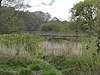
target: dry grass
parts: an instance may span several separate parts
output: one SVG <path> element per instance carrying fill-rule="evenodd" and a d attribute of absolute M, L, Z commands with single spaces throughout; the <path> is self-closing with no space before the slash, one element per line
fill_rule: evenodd
<path fill-rule="evenodd" d="M 13 45 L 9 47 L 8 47 L 4 45 L 0 45 L 0 60 L 3 60 L 1 59 L 6 60 L 31 60 L 33 58 L 31 57 L 29 52 L 25 50 L 25 46 L 23 46 L 19 45 L 21 46 Z"/>
<path fill-rule="evenodd" d="M 63 42 L 65 41 L 61 42 L 55 42 L 45 41 L 41 43 L 40 47 L 41 51 L 45 51 L 45 53 L 48 53 L 46 54 L 51 53 L 52 53 L 56 55 L 61 54 L 74 55 L 81 55 L 82 53 L 82 44 L 78 42 L 77 43 L 75 42 Z"/>

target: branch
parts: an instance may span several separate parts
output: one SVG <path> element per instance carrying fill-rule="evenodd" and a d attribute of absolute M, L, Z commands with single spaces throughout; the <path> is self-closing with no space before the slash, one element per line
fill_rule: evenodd
<path fill-rule="evenodd" d="M 51 6 L 54 2 L 56 0 L 53 0 L 48 4 L 44 2 L 41 3 L 41 4 L 33 6 L 31 7 L 37 7 L 43 5 L 47 6 Z"/>
<path fill-rule="evenodd" d="M 47 4 L 43 2 L 40 4 L 45 5 L 49 5 L 49 6 L 53 4 L 55 0 L 52 0 L 51 3 Z"/>
<path fill-rule="evenodd" d="M 1 8 L 1 4 L 2 0 L 0 0 L 0 6 Z"/>

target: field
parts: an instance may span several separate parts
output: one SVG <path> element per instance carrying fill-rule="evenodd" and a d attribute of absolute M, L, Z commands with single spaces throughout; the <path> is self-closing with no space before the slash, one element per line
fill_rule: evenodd
<path fill-rule="evenodd" d="M 80 41 L 76 42 L 77 41 L 65 40 L 57 40 L 51 39 L 53 40 L 48 40 L 43 37 L 36 36 L 30 35 L 11 34 L 10 34 L 2 34 L 4 35 L 0 35 L 0 75 L 100 75 L 100 54 L 97 53 L 96 48 L 97 50 L 96 43 L 97 38 L 93 36 L 85 37 L 80 37 Z"/>

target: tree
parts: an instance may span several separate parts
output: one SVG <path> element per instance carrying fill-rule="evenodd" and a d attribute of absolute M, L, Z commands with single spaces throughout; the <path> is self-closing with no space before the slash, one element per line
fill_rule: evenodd
<path fill-rule="evenodd" d="M 100 0 L 85 0 L 81 2 L 80 2 L 75 5 L 74 6 L 71 10 L 72 15 L 71 19 L 73 20 L 70 20 L 74 22 L 77 24 L 73 25 L 76 29 L 75 30 L 79 29 L 81 31 L 85 33 L 91 34 L 96 36 L 97 38 L 97 42 L 96 40 L 97 44 L 97 53 L 100 53 Z"/>
<path fill-rule="evenodd" d="M 16 16 L 13 14 L 19 12 L 14 10 L 16 9 L 13 8 L 1 7 L 0 14 L 1 14 L 0 17 L 0 33 L 3 33 L 1 34 L 6 33 L 12 33 L 21 31 L 23 28 L 22 26 L 23 24 L 22 20 L 19 20 L 16 14 Z M 13 15 L 14 15 L 14 16 L 13 17 Z"/>
<path fill-rule="evenodd" d="M 24 8 L 27 6 L 28 6 L 30 5 L 23 3 L 26 1 L 24 0 L 0 0 L 0 6 L 1 6 L 14 7 L 18 9 L 19 8 L 25 7 Z"/>
<path fill-rule="evenodd" d="M 1 4 L 2 0 L 0 0 L 0 6 L 1 8 Z"/>
<path fill-rule="evenodd" d="M 20 21 L 21 19 L 24 23 L 25 29 L 25 31 L 30 31 L 37 30 L 39 26 L 43 23 L 44 23 L 48 22 L 50 18 L 50 14 L 49 13 L 45 13 L 41 11 L 31 12 L 28 11 L 26 12 L 21 11 L 18 16 Z"/>
<path fill-rule="evenodd" d="M 33 19 L 34 22 L 35 30 L 37 30 L 39 26 L 43 23 L 45 23 L 49 21 L 51 17 L 52 16 L 48 13 L 45 13 L 41 11 L 35 11 L 34 13 L 33 11 L 34 21 Z"/>
<path fill-rule="evenodd" d="M 97 33 L 97 45 L 96 43 L 97 47 L 97 53 L 100 53 L 100 0 L 96 0 L 95 6 L 97 7 L 97 12 L 96 10 L 97 14 L 97 19 L 95 23 L 97 26 L 98 24 L 96 35 Z"/>
<path fill-rule="evenodd" d="M 23 24 L 22 20 L 18 20 L 18 14 L 21 12 L 19 10 L 28 6 L 24 4 L 24 1 L 26 0 L 0 0 L 0 33 L 12 33 L 21 31 L 23 28 L 22 26 Z"/>
<path fill-rule="evenodd" d="M 98 24 L 97 31 L 98 35 L 100 31 L 100 0 L 96 0 L 95 6 L 97 7 L 97 11 L 96 9 L 97 15 L 97 19 L 95 23 L 97 26 Z"/>
<path fill-rule="evenodd" d="M 39 30 L 41 31 L 54 32 L 60 32 L 63 26 L 63 24 L 56 21 L 49 21 L 51 22 L 45 23 L 40 25 Z"/>
<path fill-rule="evenodd" d="M 25 1 L 27 0 L 0 0 L 0 33 L 10 33 L 15 32 L 16 31 L 16 28 L 15 29 L 15 31 L 13 29 L 11 30 L 12 29 L 10 28 L 18 27 L 17 31 L 19 29 L 21 29 L 20 31 L 24 29 L 25 30 L 27 31 L 36 29 L 36 27 L 42 23 L 46 22 L 50 19 L 50 15 L 48 13 L 44 13 L 40 11 L 31 13 L 29 12 L 24 12 L 23 10 L 27 8 L 28 7 L 30 7 L 29 3 L 28 5 L 29 1 L 30 0 Z M 52 3 L 56 0 L 52 0 L 50 4 L 47 4 L 43 2 L 42 4 L 47 5 L 52 5 Z M 11 25 L 12 24 L 14 25 Z"/>
<path fill-rule="evenodd" d="M 74 21 L 70 21 L 69 23 L 68 21 L 66 25 L 62 27 L 61 31 L 64 32 L 70 32 L 68 33 L 72 32 L 73 34 L 73 32 L 78 31 L 79 33 L 79 30 L 76 25 L 78 24 Z M 74 25 L 75 25 L 75 26 L 74 27 Z"/>
<path fill-rule="evenodd" d="M 97 12 L 97 7 L 95 5 L 96 1 L 94 0 L 86 0 L 81 2 L 80 2 L 75 5 L 74 6 L 71 10 L 72 15 L 71 18 L 72 21 L 76 21 L 77 23 L 76 27 L 78 27 L 78 29 L 79 29 L 83 32 L 91 34 L 97 32 L 95 31 L 98 26 L 98 25 L 95 24 L 95 22 L 97 19 L 97 14 L 96 10 Z"/>

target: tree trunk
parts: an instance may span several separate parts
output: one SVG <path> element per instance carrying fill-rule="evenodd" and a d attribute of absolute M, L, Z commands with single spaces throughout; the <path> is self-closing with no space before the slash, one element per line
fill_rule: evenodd
<path fill-rule="evenodd" d="M 0 6 L 1 8 L 1 4 L 2 0 L 0 0 Z"/>

